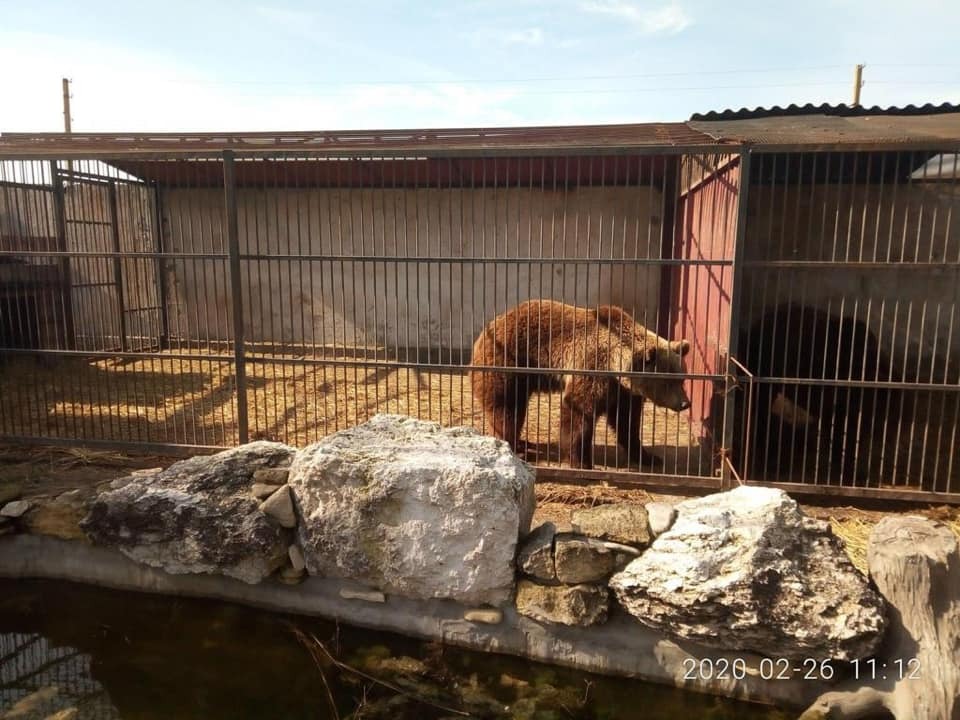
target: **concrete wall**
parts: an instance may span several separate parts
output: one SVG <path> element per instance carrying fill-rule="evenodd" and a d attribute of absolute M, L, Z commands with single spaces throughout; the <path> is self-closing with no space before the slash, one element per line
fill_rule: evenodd
<path fill-rule="evenodd" d="M 544 258 L 544 262 L 454 262 L 247 260 L 241 266 L 247 340 L 355 347 L 409 348 L 423 350 L 470 348 L 479 330 L 498 313 L 530 297 L 550 297 L 582 305 L 612 303 L 625 306 L 653 327 L 656 321 L 660 271 L 658 267 L 596 263 L 596 258 L 660 257 L 663 195 L 651 187 L 582 187 L 563 192 L 520 189 L 365 189 L 239 190 L 238 199 L 241 253 L 431 258 Z M 208 340 L 228 339 L 232 334 L 228 266 L 225 260 L 170 260 L 171 333 Z M 163 201 L 168 247 L 175 252 L 226 252 L 222 190 L 168 190 Z M 580 263 L 550 262 L 562 258 L 578 258 Z"/>
<path fill-rule="evenodd" d="M 761 314 L 763 308 L 785 301 L 801 302 L 865 321 L 907 376 L 942 383 L 947 370 L 955 383 L 960 357 L 960 197 L 953 183 L 915 183 L 896 187 L 884 185 L 772 187 L 751 186 L 745 257 L 747 261 L 781 260 L 852 261 L 909 264 L 884 267 L 747 268 L 743 275 L 742 309 L 746 321 Z M 918 263 L 940 263 L 936 266 L 918 267 Z"/>

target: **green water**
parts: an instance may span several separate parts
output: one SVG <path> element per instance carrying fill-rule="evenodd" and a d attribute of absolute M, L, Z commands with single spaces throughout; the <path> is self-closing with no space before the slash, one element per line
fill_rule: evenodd
<path fill-rule="evenodd" d="M 529 720 L 658 720 L 663 719 L 770 720 L 790 717 L 773 710 L 624 679 L 608 678 L 544 665 L 512 657 L 469 652 L 389 634 L 341 626 L 321 620 L 275 614 L 226 603 L 112 591 L 61 582 L 0 580 L 0 718 L 18 702 L 32 704 L 34 713 L 16 717 L 46 718 L 69 707 L 78 709 L 70 720 L 182 718 L 266 718 L 366 720 L 436 720 L 466 717 Z M 313 655 L 297 636 L 296 630 L 319 639 L 337 660 L 395 687 L 388 688 L 333 663 L 316 646 Z"/>

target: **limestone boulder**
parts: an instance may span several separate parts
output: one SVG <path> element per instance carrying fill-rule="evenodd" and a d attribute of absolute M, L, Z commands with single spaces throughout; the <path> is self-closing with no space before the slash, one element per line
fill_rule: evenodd
<path fill-rule="evenodd" d="M 223 574 L 250 583 L 259 582 L 285 563 L 292 534 L 259 509 L 259 503 L 250 493 L 252 476 L 258 469 L 288 466 L 296 450 L 283 444 L 258 441 L 211 456 L 199 456 L 173 464 L 165 470 L 147 477 L 135 477 L 120 487 L 100 494 L 81 523 L 82 529 L 95 544 L 115 547 L 132 559 L 174 574 L 197 573 Z"/>
<path fill-rule="evenodd" d="M 300 451 L 291 466 L 289 480 L 300 517 L 298 536 L 310 574 L 350 578 L 390 594 L 419 598 L 449 598 L 472 604 L 500 605 L 512 595 L 515 571 L 514 560 L 518 539 L 528 532 L 534 508 L 533 471 L 512 454 L 507 444 L 467 428 L 442 429 L 439 425 L 396 415 L 379 415 L 364 424 L 334 434 Z"/>
<path fill-rule="evenodd" d="M 554 560 L 556 577 L 561 583 L 573 585 L 584 583 L 593 583 L 605 580 L 615 570 L 618 554 L 602 541 L 587 537 L 569 534 L 561 534 L 556 536 L 554 543 Z"/>
<path fill-rule="evenodd" d="M 639 557 L 609 582 L 623 608 L 646 625 L 672 636 L 730 650 L 747 650 L 778 658 L 812 658 L 846 660 L 871 656 L 880 644 L 887 623 L 884 602 L 852 564 L 827 523 L 805 516 L 794 501 L 781 490 L 744 486 L 731 491 L 678 503 L 676 521 Z"/>
<path fill-rule="evenodd" d="M 517 566 L 520 571 L 530 576 L 544 581 L 551 582 L 556 580 L 556 572 L 554 558 L 554 539 L 557 529 L 553 522 L 545 522 L 530 532 L 521 544 L 517 557 Z"/>
<path fill-rule="evenodd" d="M 672 504 L 664 502 L 653 502 L 645 504 L 645 508 L 648 516 L 649 525 L 652 536 L 656 537 L 667 531 L 672 525 L 676 517 L 676 510 Z"/>
<path fill-rule="evenodd" d="M 607 620 L 609 605 L 609 590 L 603 586 L 585 584 L 545 586 L 528 580 L 520 580 L 517 587 L 516 605 L 518 613 L 541 622 L 547 622 L 575 626 L 588 626 L 603 623 Z"/>
<path fill-rule="evenodd" d="M 599 505 L 595 507 L 575 510 L 572 514 L 572 525 L 574 530 L 588 537 L 615 542 L 640 548 L 646 547 L 651 540 L 651 536 L 647 512 L 643 505 L 625 503 Z"/>

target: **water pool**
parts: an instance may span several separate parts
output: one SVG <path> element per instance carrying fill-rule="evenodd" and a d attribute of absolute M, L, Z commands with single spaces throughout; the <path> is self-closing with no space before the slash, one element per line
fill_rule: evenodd
<path fill-rule="evenodd" d="M 436 720 L 463 717 L 544 720 L 658 720 L 662 719 L 769 720 L 791 717 L 781 711 L 630 680 L 593 675 L 506 656 L 466 651 L 386 633 L 341 626 L 328 621 L 273 613 L 217 601 L 179 598 L 109 590 L 58 581 L 0 580 L 0 719 L 16 707 L 18 719 L 113 720 L 273 718 L 363 720 Z M 318 646 L 304 643 L 303 636 L 316 638 L 347 669 L 332 663 Z"/>

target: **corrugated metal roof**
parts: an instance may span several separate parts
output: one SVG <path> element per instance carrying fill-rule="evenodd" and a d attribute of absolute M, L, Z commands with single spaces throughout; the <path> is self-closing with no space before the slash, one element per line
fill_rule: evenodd
<path fill-rule="evenodd" d="M 810 114 L 787 109 L 785 114 L 771 114 L 778 109 L 774 108 L 756 117 L 731 115 L 729 119 L 703 120 L 690 120 L 689 126 L 709 135 L 719 142 L 751 144 L 763 150 L 808 151 L 821 149 L 862 150 L 929 148 L 946 149 L 960 144 L 960 107 L 942 106 L 932 113 L 917 113 L 903 107 L 896 112 L 881 111 L 877 114 L 820 113 L 815 108 Z"/>
<path fill-rule="evenodd" d="M 738 110 L 730 109 L 694 114 L 689 120 L 694 121 L 739 120 L 775 117 L 821 115 L 843 117 L 857 117 L 883 115 L 902 116 L 929 115 L 960 112 L 960 104 L 943 103 L 938 105 L 930 103 L 919 106 L 911 104 L 905 106 L 869 107 L 840 104 L 826 104 L 816 105 L 809 103 L 804 105 L 792 104 L 788 106 L 757 107 L 753 109 L 743 108 Z"/>
<path fill-rule="evenodd" d="M 490 152 L 514 152 L 615 148 L 708 146 L 717 144 L 715 140 L 685 123 L 647 123 L 614 125 L 492 128 L 390 130 L 300 132 L 196 133 L 7 133 L 0 135 L 0 157 L 29 153 L 33 156 L 72 157 L 110 154 L 116 156 L 155 152 L 213 154 L 227 149 L 243 152 L 303 151 L 335 153 L 407 153 L 414 155 Z"/>

